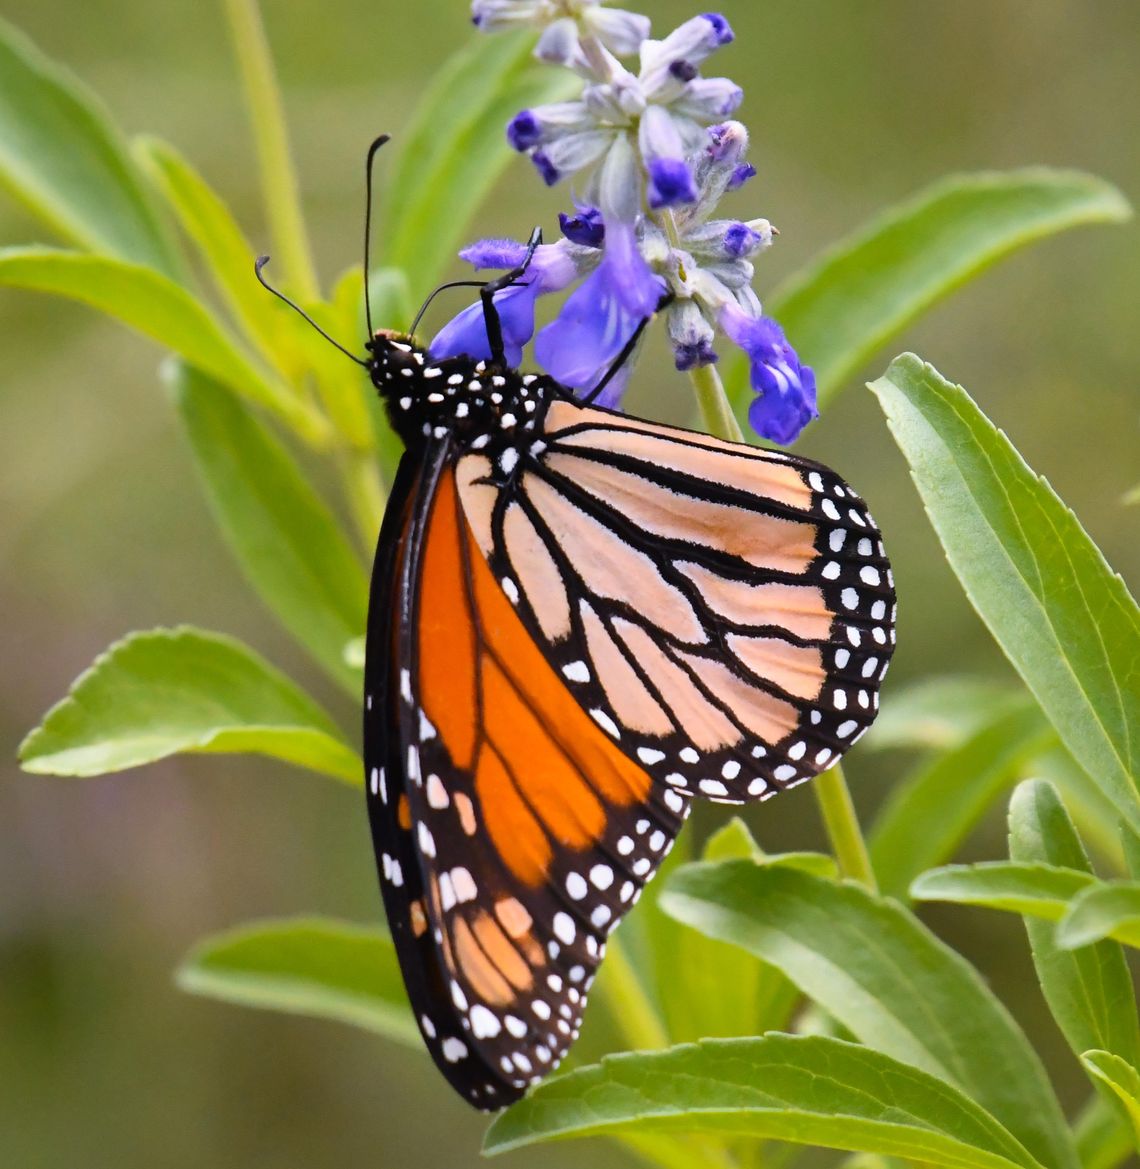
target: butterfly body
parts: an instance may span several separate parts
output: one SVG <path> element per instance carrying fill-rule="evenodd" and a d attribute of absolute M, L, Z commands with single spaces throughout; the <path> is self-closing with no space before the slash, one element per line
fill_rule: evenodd
<path fill-rule="evenodd" d="M 833 472 L 806 459 L 721 441 L 580 404 L 552 379 L 462 357 L 435 361 L 409 337 L 378 332 L 371 344 L 370 374 L 407 449 L 391 494 L 373 573 L 365 680 L 365 753 L 370 819 L 388 918 L 417 1021 L 436 1064 L 464 1098 L 484 1110 L 505 1106 L 558 1063 L 573 1041 L 607 939 L 670 849 L 695 796 L 731 803 L 767 799 L 830 766 L 871 724 L 894 641 L 894 591 L 880 536 L 861 499 Z"/>

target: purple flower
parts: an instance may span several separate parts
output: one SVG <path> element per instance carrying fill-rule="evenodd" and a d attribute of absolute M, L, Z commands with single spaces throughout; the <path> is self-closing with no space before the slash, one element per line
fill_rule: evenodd
<path fill-rule="evenodd" d="M 655 159 L 648 164 L 649 181 L 648 200 L 651 208 L 658 209 L 696 201 L 697 193 L 692 173 L 683 159 Z"/>
<path fill-rule="evenodd" d="M 749 407 L 749 421 L 758 435 L 780 444 L 790 444 L 808 423 L 818 415 L 814 374 L 810 367 L 802 365 L 779 325 L 769 317 L 753 317 L 736 305 L 728 305 L 721 311 L 719 322 L 724 333 L 747 353 L 751 363 L 750 385 L 761 395 Z"/>
<path fill-rule="evenodd" d="M 535 346 L 536 359 L 549 374 L 566 386 L 587 391 L 595 387 L 644 319 L 655 313 L 665 287 L 640 254 L 633 227 L 617 221 L 608 226 L 606 250 L 601 264 L 567 300 L 556 320 L 539 332 Z M 625 379 L 616 386 L 612 382 L 605 396 L 607 403 L 617 404 Z"/>
<path fill-rule="evenodd" d="M 577 215 L 571 215 L 564 213 L 559 214 L 560 225 L 565 237 L 575 244 L 599 250 L 604 246 L 605 236 L 605 225 L 599 209 L 595 207 L 579 205 Z"/>
<path fill-rule="evenodd" d="M 749 163 L 744 163 L 737 166 L 733 171 L 728 181 L 727 188 L 730 191 L 734 191 L 745 185 L 749 181 L 757 175 L 756 167 Z"/>
<path fill-rule="evenodd" d="M 497 293 L 494 302 L 501 322 L 506 363 L 514 368 L 521 363 L 523 348 L 534 334 L 536 301 L 539 295 L 564 289 L 577 278 L 578 270 L 563 241 L 552 245 L 538 247 L 526 272 L 518 283 Z M 466 355 L 476 360 L 490 360 L 492 356 L 486 328 L 482 302 L 478 301 L 465 309 L 448 323 L 433 339 L 428 348 L 432 358 L 437 360 L 452 356 Z M 482 240 L 463 250 L 459 255 L 477 269 L 509 270 L 521 265 L 526 253 L 526 246 L 514 240 Z"/>
<path fill-rule="evenodd" d="M 763 244 L 764 240 L 760 234 L 743 222 L 731 222 L 725 230 L 723 238 L 723 244 L 725 252 L 729 257 L 737 259 L 744 258 L 751 255 Z"/>

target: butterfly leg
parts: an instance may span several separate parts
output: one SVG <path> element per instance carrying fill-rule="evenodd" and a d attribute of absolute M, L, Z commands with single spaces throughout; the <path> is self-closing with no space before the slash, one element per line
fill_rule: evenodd
<path fill-rule="evenodd" d="M 648 316 L 643 318 L 619 354 L 598 384 L 580 400 L 585 404 L 593 403 L 630 358 L 653 317 Z M 655 315 L 665 309 L 675 298 L 673 292 L 667 292 L 659 301 Z"/>
<path fill-rule="evenodd" d="M 541 228 L 536 226 L 529 240 L 526 253 L 522 261 L 517 267 L 482 286 L 480 294 L 483 306 L 486 329 L 493 362 L 500 366 L 506 366 L 505 349 L 500 318 L 493 298 L 501 291 L 513 285 L 524 276 L 543 237 Z"/>

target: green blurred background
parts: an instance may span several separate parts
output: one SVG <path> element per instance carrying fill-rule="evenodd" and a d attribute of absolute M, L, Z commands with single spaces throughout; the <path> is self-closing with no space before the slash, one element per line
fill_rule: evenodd
<path fill-rule="evenodd" d="M 380 911 L 363 811 L 356 795 L 265 761 L 181 760 L 105 780 L 67 781 L 22 777 L 11 762 L 19 738 L 102 648 L 128 630 L 185 621 L 239 635 L 307 683 L 352 726 L 356 720 L 252 598 L 213 528 L 156 374 L 158 350 L 86 311 L 54 300 L 0 289 L 4 357 L 0 379 L 0 609 L 3 613 L 0 724 L 5 773 L 0 800 L 0 1165 L 97 1169 L 331 1166 L 474 1166 L 483 1122 L 452 1097 L 425 1058 L 335 1025 L 260 1014 L 190 998 L 174 989 L 169 972 L 196 937 L 255 916 L 311 911 L 375 921 Z M 826 243 L 945 172 L 1045 163 L 1090 169 L 1140 197 L 1140 14 L 1134 0 L 724 1 L 739 39 L 717 62 L 744 85 L 759 177 L 734 206 L 773 219 L 783 234 L 759 268 L 760 295 Z M 1140 478 L 1138 415 L 1140 232 L 1128 227 L 1077 231 L 1013 258 L 933 313 L 902 341 L 963 383 L 1076 511 L 1126 580 L 1140 568 L 1140 511 L 1119 501 Z M 377 131 L 400 132 L 417 97 L 445 56 L 471 36 L 464 0 L 265 0 L 264 13 L 286 92 L 305 204 L 323 277 L 330 279 L 358 258 L 362 150 Z M 265 243 L 252 150 L 219 5 L 188 0 L 5 0 L 4 14 L 100 93 L 125 129 L 169 137 L 232 203 L 257 247 Z M 962 671 L 1011 676 L 952 580 L 870 395 L 854 388 L 803 439 L 802 450 L 842 469 L 871 503 L 895 559 L 901 600 L 900 649 L 884 696 L 916 676 Z M 1070 1105 L 1082 1097 L 1081 1078 L 1049 1023 L 1031 979 L 1021 929 L 1012 918 L 956 910 L 927 918 L 976 961 L 1041 1047 Z M 535 221 L 552 230 L 562 192 L 546 193 L 519 160 L 474 231 L 525 234 Z M 749 817 L 762 843 L 772 848 L 821 843 L 812 796 L 803 789 Z M 906 761 L 857 751 L 849 769 L 861 810 L 870 812 Z M 507 1159 L 516 1166 L 626 1163 L 606 1147 L 571 1146 Z M 655 387 L 673 381 L 663 361 L 638 375 L 639 407 L 678 416 L 680 387 L 655 402 Z M 9 201 L 0 199 L 0 243 L 43 241 L 46 234 Z M 1001 855 L 1004 829 L 998 814 L 971 844 L 971 855 Z M 658 32 L 694 12 L 688 3 L 651 4 Z"/>

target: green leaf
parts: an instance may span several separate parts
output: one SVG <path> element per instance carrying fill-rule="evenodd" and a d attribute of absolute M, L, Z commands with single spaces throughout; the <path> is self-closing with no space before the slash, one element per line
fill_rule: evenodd
<path fill-rule="evenodd" d="M 1114 1099 L 1112 1106 L 1098 1092 L 1091 1097 L 1073 1122 L 1073 1130 L 1083 1169 L 1115 1169 L 1134 1152 L 1132 1125 L 1122 1115 L 1124 1111 Z"/>
<path fill-rule="evenodd" d="M 438 275 L 463 240 L 469 218 L 515 155 L 508 147 L 504 130 L 510 118 L 521 109 L 570 96 L 581 83 L 572 73 L 536 65 L 529 57 L 535 38 L 524 32 L 473 40 L 444 65 L 417 107 L 414 123 L 403 140 L 384 204 L 384 226 L 380 238 L 385 246 L 385 263 L 412 274 L 416 293 L 423 294 L 436 284 Z"/>
<path fill-rule="evenodd" d="M 135 155 L 174 211 L 183 230 L 196 245 L 210 275 L 229 310 L 256 346 L 261 357 L 284 377 L 296 379 L 304 370 L 295 338 L 295 315 L 262 287 L 254 277 L 255 251 L 224 202 L 179 152 L 161 139 L 148 137 L 135 141 Z"/>
<path fill-rule="evenodd" d="M 169 237 L 154 208 L 152 197 L 134 166 L 120 134 L 112 124 L 101 104 L 68 73 L 47 59 L 16 28 L 0 20 L 0 182 L 54 231 L 80 247 L 144 265 L 173 277 L 181 267 Z"/>
<path fill-rule="evenodd" d="M 63 296 L 88 304 L 159 342 L 243 396 L 271 410 L 308 440 L 320 440 L 328 429 L 323 419 L 279 380 L 258 369 L 229 338 L 211 314 L 194 296 L 165 276 L 149 268 L 110 257 L 43 248 L 0 248 L 0 283 Z"/>
<path fill-rule="evenodd" d="M 202 941 L 190 952 L 176 974 L 179 987 L 192 993 L 237 1004 L 339 1021 L 363 1028 L 423 1051 L 423 1044 L 409 1008 L 394 948 L 386 932 L 326 918 L 292 918 L 255 922 Z"/>
<path fill-rule="evenodd" d="M 1075 898 L 1057 928 L 1057 943 L 1066 950 L 1076 950 L 1105 938 L 1113 938 L 1132 947 L 1140 948 L 1140 882 L 1115 882 L 1097 884 Z"/>
<path fill-rule="evenodd" d="M 368 583 L 363 567 L 331 512 L 304 476 L 289 451 L 222 386 L 188 366 L 176 362 L 166 373 L 218 523 L 252 586 L 298 641 L 351 693 L 359 694 L 360 676 L 344 659 L 344 647 L 365 629 Z"/>
<path fill-rule="evenodd" d="M 894 789 L 876 819 L 869 841 L 873 867 L 883 892 L 902 897 L 917 874 L 948 859 L 997 798 L 1023 776 L 1026 763 L 1049 742 L 1055 741 L 1053 732 L 1037 706 L 1021 695 L 1015 704 L 1001 703 L 1007 710 L 958 746 L 941 753 Z"/>
<path fill-rule="evenodd" d="M 766 311 L 779 320 L 803 360 L 814 368 L 821 402 L 825 403 L 876 351 L 942 298 L 1014 250 L 1078 225 L 1126 221 L 1132 210 L 1118 189 L 1100 179 L 1078 172 L 1035 168 L 1010 172 L 958 175 L 945 178 L 908 201 L 885 212 L 825 252 L 766 299 Z M 729 373 L 729 385 L 738 409 L 749 399 L 746 368 L 738 361 Z"/>
<path fill-rule="evenodd" d="M 833 1039 L 773 1034 L 762 1038 L 705 1041 L 660 1052 L 619 1055 L 545 1083 L 495 1120 L 486 1134 L 484 1152 L 501 1153 L 546 1140 L 624 1133 L 704 1133 L 758 1137 L 838 1149 L 895 1155 L 930 1164 L 961 1167 L 1038 1166 L 1028 1152 L 984 1110 L 944 1082 L 867 1048 Z"/>
<path fill-rule="evenodd" d="M 896 903 L 876 897 L 861 886 L 828 882 L 791 869 L 736 861 L 688 866 L 674 874 L 661 898 L 663 909 L 712 938 L 736 943 L 784 972 L 804 992 L 861 1041 L 883 1053 L 927 1071 L 963 1091 L 1007 1127 L 1044 1164 L 1064 1169 L 1075 1167 L 1075 1155 L 1061 1111 L 1036 1054 L 1013 1020 L 970 966 Z"/>
<path fill-rule="evenodd" d="M 1140 757 L 1140 613 L 1135 602 L 1071 512 L 961 390 L 911 354 L 893 361 L 886 375 L 870 385 L 879 398 L 951 564 L 965 592 L 1054 725 L 1063 742 L 1133 827 L 1140 828 L 1140 807 L 1136 783 Z"/>
<path fill-rule="evenodd" d="M 971 865 L 952 865 L 922 873 L 911 885 L 910 895 L 916 901 L 937 901 L 979 906 L 1011 912 L 1055 922 L 1064 916 L 1071 897 L 1096 881 L 1089 873 L 1041 863 L 984 862 Z"/>
<path fill-rule="evenodd" d="M 1121 946 L 1105 941 L 1070 954 L 1060 947 L 1055 926 L 1026 917 L 1025 922 L 1038 979 L 1052 1014 L 1076 1056 L 1091 1048 L 1106 1049 L 1133 1061 L 1140 1055 L 1140 1028 L 1131 977 Z M 1053 785 L 1038 780 L 1021 783 L 1011 799 L 1009 816 L 1010 856 L 1027 865 L 1045 864 L 1083 873 L 1086 886 L 1096 885 L 1083 846 Z"/>
<path fill-rule="evenodd" d="M 100 656 L 20 746 L 19 757 L 25 770 L 45 775 L 90 776 L 127 769 L 184 752 L 264 754 L 359 785 L 363 766 L 328 715 L 286 677 L 235 639 L 186 627 L 131 634 Z"/>
<path fill-rule="evenodd" d="M 1132 1124 L 1137 1150 L 1140 1151 L 1140 1074 L 1134 1066 L 1118 1056 L 1106 1051 L 1089 1050 L 1081 1055 L 1081 1061 L 1090 1075 L 1110 1089 L 1124 1106 Z"/>
<path fill-rule="evenodd" d="M 1016 689 L 984 678 L 943 676 L 922 680 L 893 692 L 889 703 L 884 706 L 862 742 L 864 748 L 878 749 L 899 748 L 925 748 L 941 750 L 956 747 L 994 721 L 997 716 L 1024 704 L 1024 696 Z"/>

